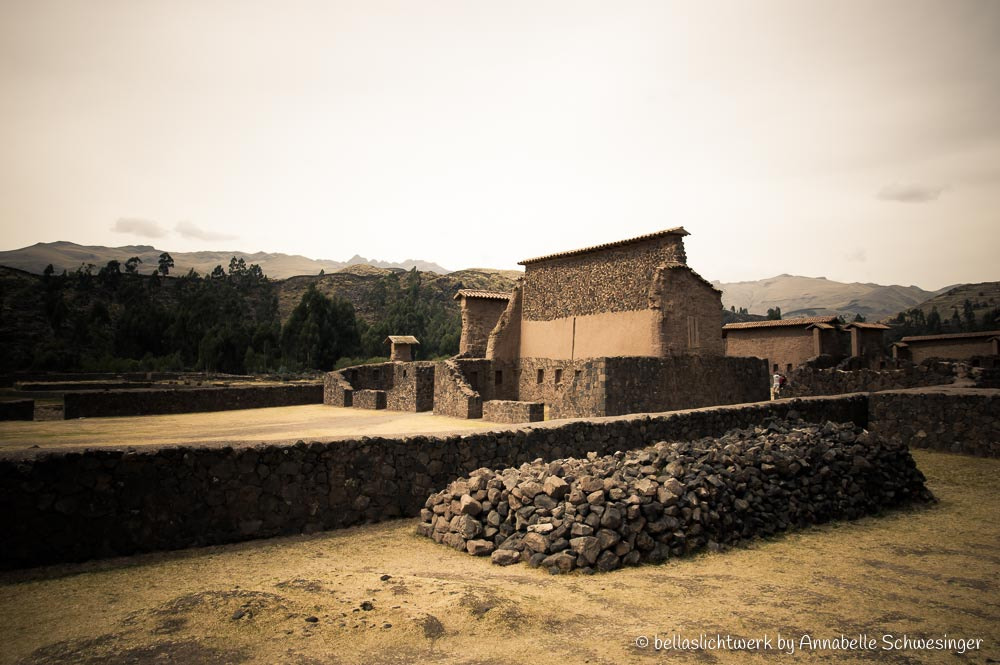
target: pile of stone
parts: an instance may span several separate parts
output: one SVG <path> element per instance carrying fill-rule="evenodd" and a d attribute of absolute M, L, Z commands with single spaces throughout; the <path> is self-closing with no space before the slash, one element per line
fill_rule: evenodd
<path fill-rule="evenodd" d="M 607 571 L 645 561 L 657 562 L 706 547 L 715 551 L 757 537 L 834 519 L 853 519 L 901 504 L 934 500 L 905 445 L 879 442 L 851 424 L 812 424 L 794 420 L 770 422 L 766 427 L 731 431 L 721 437 L 685 442 L 660 443 L 626 453 L 535 462 L 497 471 L 481 468 L 428 498 L 417 531 L 437 541 L 479 556 L 491 555 L 494 564 L 506 565 L 523 561 L 549 569 L 552 573 Z"/>

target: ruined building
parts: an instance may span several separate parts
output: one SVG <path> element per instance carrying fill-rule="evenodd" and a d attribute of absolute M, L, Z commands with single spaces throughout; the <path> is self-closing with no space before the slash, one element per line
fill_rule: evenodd
<path fill-rule="evenodd" d="M 524 260 L 525 276 L 511 294 L 464 290 L 454 296 L 462 302 L 462 335 L 459 355 L 434 367 L 433 411 L 437 414 L 511 422 L 538 420 L 543 413 L 550 418 L 601 416 L 755 401 L 767 398 L 767 368 L 759 358 L 726 358 L 721 331 L 721 293 L 686 264 L 683 228 L 674 228 L 643 236 Z M 417 394 L 414 373 L 388 368 L 380 369 L 378 385 L 352 385 L 350 368 L 327 377 L 327 403 L 346 405 L 352 390 L 385 390 Z M 371 370 L 353 372 L 356 377 L 373 376 Z M 365 403 L 380 401 L 366 395 Z"/>

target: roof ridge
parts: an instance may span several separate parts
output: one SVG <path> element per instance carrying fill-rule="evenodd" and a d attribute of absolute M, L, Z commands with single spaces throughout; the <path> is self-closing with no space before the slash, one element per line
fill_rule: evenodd
<path fill-rule="evenodd" d="M 559 258 L 589 253 L 595 251 L 612 248 L 656 238 L 672 235 L 686 236 L 690 234 L 684 228 L 679 226 L 635 237 L 591 246 L 578 249 L 564 251 L 523 260 L 518 262 L 519 265 L 527 265 L 550 259 Z"/>

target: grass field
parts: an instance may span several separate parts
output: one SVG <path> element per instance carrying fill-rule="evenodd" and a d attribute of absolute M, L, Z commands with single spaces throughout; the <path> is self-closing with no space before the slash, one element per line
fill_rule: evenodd
<path fill-rule="evenodd" d="M 604 663 L 642 662 L 721 663 L 810 662 L 979 663 L 1000 662 L 1000 461 L 918 451 L 914 455 L 941 503 L 854 521 L 830 524 L 756 543 L 753 547 L 591 576 L 556 576 L 521 565 L 502 568 L 414 535 L 415 520 L 403 520 L 328 533 L 0 574 L 1 663 L 93 664 L 111 662 L 318 663 Z M 874 650 L 800 651 L 800 637 L 829 638 L 862 633 L 881 641 L 882 634 L 982 639 L 980 648 L 961 655 L 939 650 Z M 697 637 L 702 633 L 771 639 L 774 651 L 703 650 L 669 652 L 637 647 L 638 638 Z M 777 634 L 796 640 L 794 654 L 777 652 Z"/>

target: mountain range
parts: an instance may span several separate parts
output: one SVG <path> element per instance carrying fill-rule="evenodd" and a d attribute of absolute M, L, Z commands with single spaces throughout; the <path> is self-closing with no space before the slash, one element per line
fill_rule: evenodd
<path fill-rule="evenodd" d="M 859 313 L 870 321 L 881 320 L 920 305 L 963 285 L 954 285 L 932 292 L 916 286 L 884 285 L 869 283 L 843 283 L 820 277 L 808 277 L 784 274 L 761 280 L 725 283 L 714 280 L 713 285 L 723 291 L 724 308 L 747 309 L 749 313 L 763 315 L 771 308 L 780 307 L 783 317 L 830 315 L 843 315 L 850 318 Z M 416 269 L 421 272 L 442 276 L 455 275 L 454 283 L 478 282 L 485 275 L 504 275 L 497 287 L 505 286 L 521 274 L 517 271 L 482 270 L 470 269 L 455 273 L 431 261 L 408 259 L 402 262 L 385 262 L 356 255 L 343 262 L 280 253 L 223 251 L 200 251 L 196 252 L 170 252 L 175 264 L 171 274 L 183 274 L 192 269 L 207 275 L 218 265 L 227 268 L 232 257 L 243 258 L 247 264 L 258 264 L 269 277 L 279 280 L 345 272 L 352 273 L 343 280 L 320 281 L 318 285 L 323 290 L 349 297 L 350 285 L 368 271 Z M 132 245 L 120 247 L 86 246 L 64 241 L 58 241 L 0 252 L 0 265 L 40 274 L 49 263 L 59 272 L 76 270 L 82 264 L 93 264 L 99 268 L 114 258 L 122 262 L 135 255 L 142 260 L 141 272 L 148 273 L 154 270 L 162 250 L 148 245 Z M 298 292 L 298 284 L 307 281 L 294 279 L 283 291 Z M 939 311 L 951 311 L 952 298 L 940 304 Z M 992 289 L 979 284 L 974 295 L 982 291 L 994 294 Z"/>
<path fill-rule="evenodd" d="M 410 259 L 396 263 L 369 259 L 356 255 L 345 262 L 278 253 L 227 251 L 171 252 L 175 274 L 186 274 L 191 268 L 202 274 L 208 274 L 218 265 L 227 268 L 232 257 L 243 258 L 247 264 L 258 264 L 268 276 L 275 279 L 337 271 L 355 264 L 365 264 L 387 269 L 409 270 L 414 268 L 422 272 L 433 272 L 442 275 L 452 272 L 435 263 Z M 34 244 L 24 248 L 0 252 L 0 264 L 40 275 L 50 263 L 57 272 L 77 270 L 82 264 L 94 264 L 98 269 L 113 259 L 123 263 L 132 256 L 142 260 L 141 272 L 148 274 L 156 268 L 159 257 L 165 250 L 146 245 L 131 245 L 119 247 L 87 246 L 65 241 Z"/>

